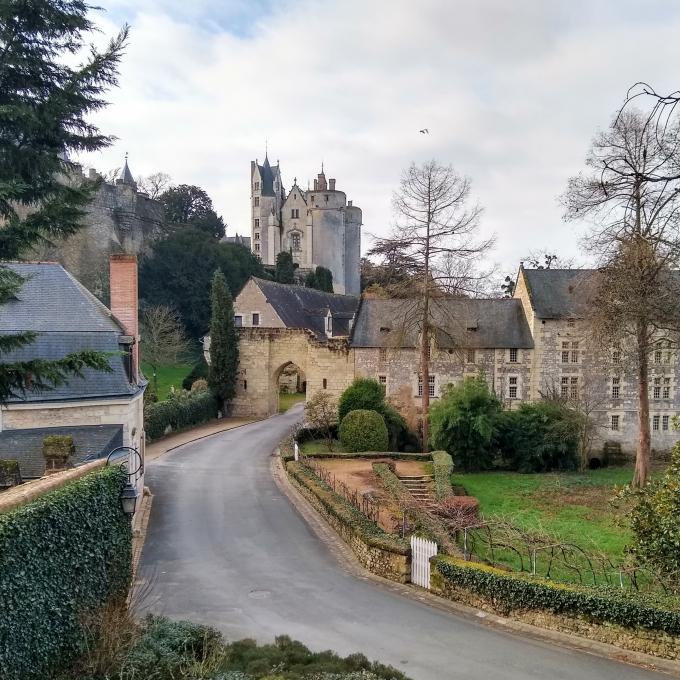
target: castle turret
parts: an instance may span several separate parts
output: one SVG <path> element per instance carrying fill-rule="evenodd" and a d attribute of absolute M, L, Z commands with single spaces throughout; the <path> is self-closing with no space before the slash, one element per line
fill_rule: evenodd
<path fill-rule="evenodd" d="M 128 153 L 126 152 L 124 161 L 124 165 L 115 181 L 116 185 L 121 185 L 121 184 L 130 186 L 136 190 L 137 186 L 129 167 L 128 162 Z"/>
<path fill-rule="evenodd" d="M 283 188 L 278 161 L 276 166 L 271 166 L 266 153 L 264 162 L 261 166 L 257 160 L 251 163 L 251 242 L 253 252 L 260 257 L 264 264 L 275 264 L 275 260 L 281 246 L 281 207 L 285 199 L 285 192 Z"/>

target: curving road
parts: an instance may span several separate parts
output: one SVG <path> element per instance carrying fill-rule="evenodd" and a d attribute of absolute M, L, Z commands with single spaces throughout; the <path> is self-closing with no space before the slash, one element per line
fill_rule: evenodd
<path fill-rule="evenodd" d="M 510 634 L 432 608 L 347 573 L 279 491 L 272 478 L 269 458 L 278 441 L 300 416 L 300 406 L 285 414 L 185 445 L 148 464 L 147 480 L 154 494 L 150 523 L 139 576 L 149 584 L 144 605 L 154 612 L 213 625 L 231 639 L 251 637 L 268 642 L 283 632 L 315 649 L 333 649 L 343 654 L 357 651 L 394 666 L 416 680 L 455 678 L 494 680 L 653 680 L 666 676 Z"/>

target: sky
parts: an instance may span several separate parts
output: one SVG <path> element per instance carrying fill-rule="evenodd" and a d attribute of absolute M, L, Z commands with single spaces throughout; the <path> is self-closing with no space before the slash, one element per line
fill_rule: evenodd
<path fill-rule="evenodd" d="M 125 22 L 131 25 L 130 41 L 120 69 L 120 87 L 108 94 L 110 105 L 94 119 L 103 131 L 119 138 L 111 148 L 79 160 L 104 172 L 120 166 L 127 151 L 134 176 L 166 171 L 176 183 L 195 184 L 207 190 L 227 223 L 227 234 L 249 234 L 250 160 L 264 161 L 266 143 L 272 164 L 279 158 L 284 185 L 289 189 L 295 177 L 304 188 L 317 174 L 323 161 L 326 173 L 363 211 L 363 253 L 370 247 L 371 235 L 387 235 L 394 221 L 391 198 L 404 168 L 433 158 L 471 178 L 474 198 L 483 206 L 480 234 L 497 238 L 488 263 L 509 274 L 533 251 L 550 251 L 581 265 L 589 262 L 579 243 L 588 225 L 564 222 L 559 198 L 571 176 L 581 171 L 592 136 L 610 122 L 632 84 L 643 79 L 660 91 L 680 89 L 680 3 L 661 0 L 316 0 L 210 0 L 109 0 L 95 17 L 103 38 L 113 35 Z"/>

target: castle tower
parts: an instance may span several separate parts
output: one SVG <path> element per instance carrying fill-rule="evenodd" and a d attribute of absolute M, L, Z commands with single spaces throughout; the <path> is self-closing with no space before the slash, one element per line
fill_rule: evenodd
<path fill-rule="evenodd" d="M 285 199 L 285 193 L 282 183 L 279 165 L 271 166 L 266 153 L 264 162 L 261 166 L 257 160 L 251 163 L 251 244 L 253 252 L 266 264 L 271 265 L 275 264 L 276 258 L 281 249 L 281 208 Z"/>

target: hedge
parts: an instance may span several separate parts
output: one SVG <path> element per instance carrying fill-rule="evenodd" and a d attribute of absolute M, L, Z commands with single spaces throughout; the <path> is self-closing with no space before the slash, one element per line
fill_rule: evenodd
<path fill-rule="evenodd" d="M 454 467 L 452 458 L 446 451 L 434 451 L 432 454 L 436 500 L 443 500 L 454 494 L 451 484 L 451 476 Z"/>
<path fill-rule="evenodd" d="M 126 595 L 131 579 L 131 521 L 121 510 L 120 493 L 127 480 L 125 472 L 116 466 L 103 468 L 72 482 L 29 503 L 0 516 L 0 676 L 5 680 L 25 680 L 45 677 L 50 669 L 68 661 L 81 650 L 84 640 L 79 618 L 87 611 L 100 606 L 112 598 Z"/>
<path fill-rule="evenodd" d="M 628 594 L 610 587 L 590 587 L 559 583 L 519 573 L 508 572 L 482 564 L 469 562 L 446 556 L 439 556 L 432 560 L 442 577 L 453 585 L 478 594 L 493 603 L 494 608 L 503 615 L 519 610 L 540 610 L 567 616 L 581 616 L 594 622 L 615 624 L 628 628 L 643 628 L 660 631 L 673 635 L 680 635 L 680 611 L 677 599 L 658 595 Z"/>
<path fill-rule="evenodd" d="M 389 437 L 384 417 L 375 410 L 358 409 L 349 412 L 341 421 L 339 429 L 339 439 L 344 449 L 351 452 L 366 451 L 388 451 Z"/>
<path fill-rule="evenodd" d="M 407 542 L 382 530 L 379 526 L 370 520 L 359 510 L 347 500 L 335 492 L 313 472 L 299 463 L 293 462 L 287 462 L 287 471 L 298 483 L 314 494 L 329 513 L 344 524 L 350 526 L 367 545 L 400 554 L 409 554 L 409 547 Z"/>
<path fill-rule="evenodd" d="M 321 459 L 328 458 L 351 459 L 384 459 L 388 458 L 393 459 L 409 461 L 431 462 L 431 457 L 429 453 L 395 452 L 385 452 L 367 451 L 355 452 L 335 451 L 331 452 L 325 451 L 304 454 L 309 458 L 316 458 Z"/>
<path fill-rule="evenodd" d="M 164 435 L 168 426 L 174 431 L 202 423 L 217 417 L 218 409 L 217 402 L 211 392 L 204 390 L 193 392 L 186 392 L 174 395 L 165 400 L 150 404 L 146 406 L 144 415 L 146 436 L 151 440 L 158 439 Z"/>

